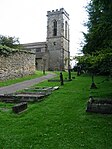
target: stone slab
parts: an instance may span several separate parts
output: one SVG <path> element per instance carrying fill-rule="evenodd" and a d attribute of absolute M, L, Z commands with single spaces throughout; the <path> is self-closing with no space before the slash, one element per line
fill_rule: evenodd
<path fill-rule="evenodd" d="M 112 99 L 105 99 L 107 100 L 103 99 L 104 100 L 98 99 L 90 98 L 88 102 L 87 103 L 86 113 L 87 112 L 99 113 L 104 114 L 112 114 Z"/>

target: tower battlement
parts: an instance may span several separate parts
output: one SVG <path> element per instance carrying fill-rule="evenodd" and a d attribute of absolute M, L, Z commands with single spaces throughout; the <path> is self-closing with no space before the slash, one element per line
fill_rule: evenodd
<path fill-rule="evenodd" d="M 69 19 L 69 15 L 65 10 L 64 8 L 60 8 L 60 9 L 53 10 L 51 11 L 47 11 L 47 16 L 51 15 L 64 14 L 65 14 L 68 19 Z"/>

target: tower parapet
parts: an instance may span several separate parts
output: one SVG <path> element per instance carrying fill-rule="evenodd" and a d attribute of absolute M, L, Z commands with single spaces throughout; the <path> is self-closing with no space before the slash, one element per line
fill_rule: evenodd
<path fill-rule="evenodd" d="M 65 15 L 69 20 L 69 15 L 65 10 L 64 8 L 60 8 L 60 9 L 53 10 L 51 11 L 47 11 L 47 16 L 51 15 L 64 14 L 65 14 Z"/>

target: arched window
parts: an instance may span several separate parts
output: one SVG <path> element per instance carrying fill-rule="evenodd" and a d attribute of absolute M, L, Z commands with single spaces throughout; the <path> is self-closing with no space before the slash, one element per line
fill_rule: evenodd
<path fill-rule="evenodd" d="M 53 25 L 53 36 L 57 36 L 57 22 L 58 21 L 54 20 Z"/>
<path fill-rule="evenodd" d="M 66 39 L 68 35 L 67 34 L 68 28 L 68 24 L 66 20 L 65 22 L 65 37 Z"/>

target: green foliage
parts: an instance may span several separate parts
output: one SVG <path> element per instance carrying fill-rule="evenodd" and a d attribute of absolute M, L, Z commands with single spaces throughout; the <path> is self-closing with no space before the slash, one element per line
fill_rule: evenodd
<path fill-rule="evenodd" d="M 93 55 L 87 54 L 86 54 L 82 56 L 76 57 L 76 59 L 78 62 L 78 64 L 82 66 L 82 68 L 85 72 L 87 71 L 91 73 L 95 73 L 104 74 L 112 76 L 112 49 L 108 49 L 110 50 L 104 50 L 93 53 L 91 54 Z"/>
<path fill-rule="evenodd" d="M 91 0 L 87 7 L 87 11 L 89 16 L 89 19 L 86 25 L 88 28 L 88 34 L 84 33 L 85 40 L 85 44 L 83 48 L 83 53 L 87 53 L 92 54 L 93 52 L 100 51 L 103 49 L 110 48 L 112 48 L 112 16 L 112 1 L 110 0 Z"/>
<path fill-rule="evenodd" d="M 0 35 L 0 54 L 9 55 L 11 52 L 16 51 L 19 49 L 20 49 L 20 46 L 18 38 L 12 37 L 8 37 Z M 15 50 L 16 48 L 17 50 Z"/>
<path fill-rule="evenodd" d="M 87 7 L 86 7 L 88 14 L 88 21 L 86 24 L 86 25 L 88 28 L 88 33 L 83 33 L 85 38 L 85 45 L 83 46 L 83 50 L 84 56 L 80 58 L 77 59 L 79 59 L 79 63 L 83 63 L 82 64 L 85 68 L 87 70 L 90 72 L 96 72 L 102 74 L 107 74 L 112 76 L 112 1 L 110 0 L 91 0 Z"/>
<path fill-rule="evenodd" d="M 0 54 L 2 54 L 6 56 L 15 51 L 17 51 L 17 49 L 13 49 L 9 47 L 5 46 L 7 45 L 2 46 L 4 45 L 0 45 Z"/>
<path fill-rule="evenodd" d="M 82 69 L 83 71 L 84 69 L 84 72 L 94 73 L 98 70 L 97 67 L 98 69 L 97 62 L 98 61 L 97 57 L 94 56 L 89 54 L 87 54 L 82 56 L 76 57 L 76 58 L 78 62 L 78 65 L 80 65 Z"/>
<path fill-rule="evenodd" d="M 4 45 L 11 48 L 15 48 L 14 49 L 18 48 L 19 44 L 19 39 L 15 37 L 9 37 L 8 35 L 8 37 L 0 35 L 0 45 L 3 45 L 4 47 Z"/>

